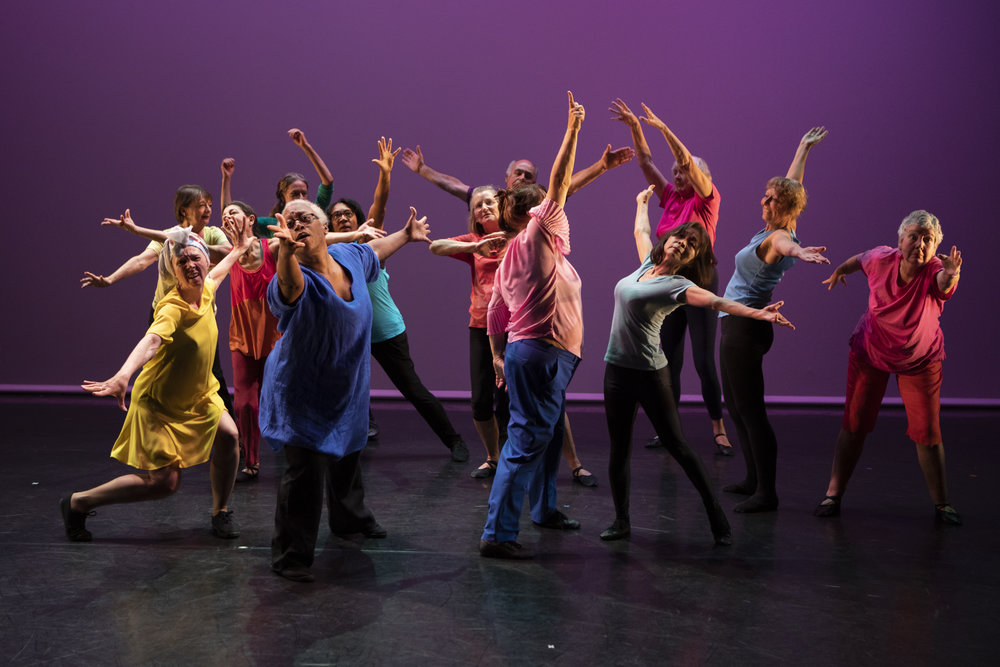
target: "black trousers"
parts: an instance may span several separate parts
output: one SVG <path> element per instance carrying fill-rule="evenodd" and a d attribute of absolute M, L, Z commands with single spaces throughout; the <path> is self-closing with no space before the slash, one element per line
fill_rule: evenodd
<path fill-rule="evenodd" d="M 485 328 L 470 327 L 470 372 L 473 418 L 477 421 L 487 421 L 495 416 L 501 437 L 500 441 L 501 445 L 506 441 L 505 435 L 510 417 L 508 393 L 496 386 L 496 376 L 492 361 L 492 352 L 488 336 Z"/>
<path fill-rule="evenodd" d="M 275 531 L 272 540 L 272 565 L 277 569 L 293 566 L 311 566 L 320 523 L 325 485 L 330 531 L 336 534 L 348 534 L 362 532 L 374 526 L 376 521 L 372 512 L 365 504 L 359 451 L 341 458 L 304 448 L 285 446 L 286 469 L 280 482 L 275 517 Z"/>
<path fill-rule="evenodd" d="M 452 424 L 439 400 L 425 387 L 416 373 L 413 362 L 410 356 L 406 331 L 392 338 L 378 343 L 372 343 L 371 350 L 372 355 L 385 372 L 393 384 L 412 405 L 439 438 L 444 445 L 450 446 L 462 439 Z"/>

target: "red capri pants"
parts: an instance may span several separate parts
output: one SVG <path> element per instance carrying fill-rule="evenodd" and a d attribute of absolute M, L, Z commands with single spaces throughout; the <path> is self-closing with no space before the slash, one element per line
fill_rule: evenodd
<path fill-rule="evenodd" d="M 936 445 L 942 443 L 939 415 L 940 411 L 940 390 L 942 379 L 942 363 L 937 361 L 916 372 L 896 374 L 898 389 L 905 408 L 908 423 L 907 434 L 915 443 L 923 445 Z M 890 373 L 875 368 L 859 357 L 851 350 L 849 356 L 846 399 L 842 428 L 848 432 L 867 434 L 873 432 Z"/>

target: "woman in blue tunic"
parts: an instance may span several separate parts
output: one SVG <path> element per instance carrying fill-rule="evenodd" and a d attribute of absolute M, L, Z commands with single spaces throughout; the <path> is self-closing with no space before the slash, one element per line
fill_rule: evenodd
<path fill-rule="evenodd" d="M 368 290 L 360 287 L 378 278 L 379 264 L 409 241 L 429 242 L 426 218 L 418 219 L 412 206 L 406 228 L 369 244 L 325 244 L 329 221 L 321 209 L 311 202 L 299 200 L 288 203 L 272 230 L 279 241 L 276 275 L 268 287 L 268 304 L 283 335 L 268 358 L 261 394 L 260 413 L 261 432 L 274 449 L 285 449 L 286 469 L 279 487 L 272 545 L 272 570 L 293 581 L 312 582 L 311 567 L 321 514 L 325 479 L 331 532 L 338 534 L 361 533 L 368 537 L 385 537 L 386 533 L 365 505 L 359 455 L 367 440 L 370 369 L 369 343 L 372 311 Z"/>
<path fill-rule="evenodd" d="M 708 515 L 715 542 L 724 546 L 732 543 L 729 523 L 711 488 L 704 465 L 686 442 L 673 396 L 667 359 L 660 345 L 659 333 L 665 317 L 682 305 L 705 308 L 794 328 L 778 311 L 783 301 L 757 310 L 719 296 L 699 286 L 710 282 L 716 262 L 707 233 L 700 223 L 690 221 L 672 229 L 653 247 L 649 233 L 648 202 L 655 188 L 651 186 L 638 194 L 634 235 L 641 266 L 617 284 L 614 291 L 615 303 L 610 339 L 605 359 L 607 363 L 604 384 L 605 406 L 610 441 L 609 476 L 616 513 L 615 522 L 599 536 L 605 541 L 626 538 L 631 530 L 629 510 L 630 462 L 634 421 L 640 404 L 652 422 L 660 441 L 677 461 L 700 494 Z"/>

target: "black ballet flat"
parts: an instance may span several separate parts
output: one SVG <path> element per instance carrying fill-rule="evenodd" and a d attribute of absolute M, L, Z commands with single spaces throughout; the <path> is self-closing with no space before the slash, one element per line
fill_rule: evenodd
<path fill-rule="evenodd" d="M 814 516 L 823 518 L 830 517 L 835 517 L 840 515 L 841 503 L 841 496 L 826 496 L 814 510 Z"/>

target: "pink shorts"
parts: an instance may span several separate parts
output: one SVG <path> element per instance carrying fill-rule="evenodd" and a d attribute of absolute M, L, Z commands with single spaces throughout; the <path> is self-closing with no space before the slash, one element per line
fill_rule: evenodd
<path fill-rule="evenodd" d="M 942 363 L 938 361 L 913 374 L 896 374 L 897 384 L 905 409 L 908 423 L 907 434 L 915 443 L 923 445 L 936 445 L 942 443 L 939 415 L 940 411 L 940 391 L 942 379 Z M 890 373 L 875 368 L 859 357 L 851 350 L 849 356 L 846 399 L 842 428 L 848 432 L 867 434 L 873 432 Z"/>

